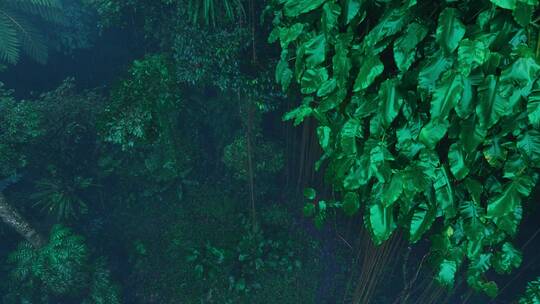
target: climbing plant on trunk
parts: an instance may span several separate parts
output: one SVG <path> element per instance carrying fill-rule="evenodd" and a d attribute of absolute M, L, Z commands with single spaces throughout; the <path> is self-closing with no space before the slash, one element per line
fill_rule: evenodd
<path fill-rule="evenodd" d="M 497 284 L 488 278 L 490 268 L 501 274 L 509 273 L 521 264 L 521 253 L 511 244 L 523 214 L 523 204 L 537 182 L 537 170 L 540 166 L 540 94 L 538 53 L 540 42 L 536 22 L 538 0 L 468 0 L 450 1 L 392 0 L 273 0 L 269 7 L 274 13 L 274 29 L 270 35 L 270 42 L 279 41 L 282 51 L 276 71 L 276 80 L 284 90 L 301 91 L 302 103 L 283 117 L 299 125 L 307 117 L 313 117 L 318 121 L 317 132 L 324 153 L 316 168 L 324 168 L 327 179 L 341 195 L 340 201 L 317 201 L 307 205 L 305 211 L 322 224 L 329 207 L 341 208 L 349 215 L 361 214 L 375 244 L 384 243 L 399 227 L 408 232 L 410 242 L 417 242 L 431 234 L 431 257 L 437 268 L 436 280 L 451 287 L 459 270 L 464 268 L 469 286 L 495 297 L 498 291 Z M 316 194 L 310 190 L 307 197 L 314 200 Z"/>

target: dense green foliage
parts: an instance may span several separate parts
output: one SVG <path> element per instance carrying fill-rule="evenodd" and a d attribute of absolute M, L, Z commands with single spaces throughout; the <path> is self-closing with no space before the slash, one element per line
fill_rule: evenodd
<path fill-rule="evenodd" d="M 342 0 L 86 0 L 79 3 L 65 1 L 61 14 L 68 19 L 44 29 L 45 44 L 61 52 L 60 61 L 72 56 L 94 63 L 101 48 L 91 48 L 78 54 L 69 52 L 96 42 L 102 45 L 120 37 L 136 46 L 136 52 L 126 46 L 118 63 L 114 80 L 99 88 L 88 88 L 87 82 L 70 77 L 50 92 L 12 92 L 0 82 L 0 195 L 18 214 L 0 213 L 0 259 L 0 302 L 8 304 L 223 303 L 483 303 L 490 296 L 517 299 L 517 291 L 523 293 L 520 303 L 538 303 L 538 279 L 525 285 L 535 268 L 513 271 L 523 265 L 534 265 L 526 249 L 539 234 L 520 229 L 522 220 L 533 213 L 528 201 L 538 180 L 540 141 L 538 38 L 537 0 L 490 1 Z M 44 21 L 59 21 L 59 0 L 0 0 L 0 60 L 16 63 L 25 38 L 2 18 L 17 11 L 32 24 L 42 25 Z M 13 219 L 33 229 L 43 242 L 28 242 L 8 226 Z M 37 72 L 23 64 L 8 68 L 15 81 Z M 66 76 L 56 64 L 45 65 L 47 75 Z M 298 132 L 281 122 L 282 118 L 304 127 Z M 92 41 L 96 28 L 104 35 Z"/>
<path fill-rule="evenodd" d="M 540 281 L 538 278 L 528 283 L 526 291 L 523 297 L 519 299 L 519 304 L 533 304 L 540 303 Z"/>
<path fill-rule="evenodd" d="M 8 261 L 14 267 L 10 274 L 11 282 L 10 293 L 4 296 L 5 303 L 48 303 L 68 300 L 75 297 L 81 299 L 82 303 L 108 303 L 112 304 L 120 303 L 118 292 L 110 280 L 110 275 L 100 260 L 91 264 L 89 257 L 89 253 L 83 238 L 74 234 L 67 228 L 60 226 L 56 226 L 52 229 L 49 241 L 44 247 L 37 250 L 28 243 L 22 243 L 16 251 L 10 254 Z"/>
<path fill-rule="evenodd" d="M 319 202 L 318 208 L 306 207 L 306 213 L 315 215 L 318 222 L 322 222 L 328 207 L 343 208 L 350 216 L 360 211 L 375 243 L 379 244 L 388 239 L 398 227 L 406 230 L 412 243 L 421 239 L 428 231 L 432 232 L 432 259 L 438 269 L 436 279 L 444 285 L 452 285 L 459 269 L 465 268 L 469 285 L 494 297 L 497 293 L 497 284 L 484 276 L 492 268 L 500 274 L 509 273 L 521 264 L 521 256 L 511 243 L 521 220 L 525 201 L 538 179 L 540 137 L 537 109 L 537 90 L 540 73 L 536 52 L 538 31 L 531 21 L 538 1 L 358 1 L 273 1 L 274 29 L 269 40 L 279 41 L 282 49 L 281 60 L 277 66 L 276 78 L 285 91 L 294 83 L 303 96 L 302 104 L 284 117 L 299 123 L 311 116 L 317 120 L 319 141 L 324 153 L 317 166 L 325 164 L 326 178 L 341 195 L 340 201 Z"/>

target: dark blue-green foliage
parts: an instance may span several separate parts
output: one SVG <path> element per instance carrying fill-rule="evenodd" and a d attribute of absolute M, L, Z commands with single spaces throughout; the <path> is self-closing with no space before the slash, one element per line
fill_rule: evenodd
<path fill-rule="evenodd" d="M 8 262 L 12 269 L 9 275 L 10 281 L 9 288 L 4 298 L 5 303 L 18 303 L 22 302 L 39 303 L 58 303 L 58 301 L 70 301 L 77 298 L 84 303 L 120 303 L 118 291 L 112 281 L 103 261 L 93 262 L 83 237 L 75 234 L 69 229 L 56 224 L 52 229 L 47 244 L 40 248 L 35 248 L 26 242 L 21 243 L 16 250 L 9 255 Z"/>

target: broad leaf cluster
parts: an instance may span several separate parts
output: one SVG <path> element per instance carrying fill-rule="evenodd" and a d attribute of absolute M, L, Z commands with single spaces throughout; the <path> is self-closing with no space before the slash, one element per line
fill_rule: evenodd
<path fill-rule="evenodd" d="M 510 272 L 521 264 L 521 255 L 511 243 L 522 217 L 523 204 L 537 181 L 536 169 L 540 167 L 540 122 L 539 83 L 540 69 L 535 52 L 537 36 L 531 21 L 539 1 L 533 0 L 432 1 L 306 0 L 275 0 L 272 5 L 275 16 L 270 41 L 279 41 L 282 51 L 275 78 L 285 91 L 293 86 L 302 93 L 302 104 L 284 117 L 298 124 L 311 116 L 318 122 L 317 133 L 324 153 L 317 166 L 326 165 L 326 176 L 345 201 L 332 206 L 343 206 L 350 215 L 362 209 L 365 225 L 378 245 L 384 242 L 399 228 L 406 230 L 412 243 L 419 241 L 428 231 L 432 232 L 432 257 L 437 268 L 437 280 L 445 285 L 452 285 L 459 270 L 465 268 L 469 285 L 492 296 L 497 293 L 497 285 L 485 276 L 490 269 L 502 274 Z"/>

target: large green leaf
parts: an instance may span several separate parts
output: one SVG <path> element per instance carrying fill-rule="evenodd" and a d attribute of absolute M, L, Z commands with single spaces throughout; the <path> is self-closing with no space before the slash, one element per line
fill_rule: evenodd
<path fill-rule="evenodd" d="M 430 228 L 432 224 L 435 219 L 436 212 L 436 208 L 426 202 L 422 202 L 415 208 L 412 217 L 410 224 L 409 233 L 409 240 L 413 243 L 417 242 Z"/>
<path fill-rule="evenodd" d="M 444 167 L 436 169 L 436 175 L 433 186 L 434 186 L 435 190 L 437 205 L 438 209 L 442 211 L 446 219 L 452 218 L 457 212 L 454 191 L 449 175 L 446 168 Z"/>
<path fill-rule="evenodd" d="M 372 173 L 370 167 L 370 160 L 369 155 L 363 154 L 358 161 L 357 165 L 353 167 L 343 180 L 343 187 L 348 190 L 355 190 L 367 184 L 372 177 Z"/>
<path fill-rule="evenodd" d="M 294 125 L 296 126 L 303 122 L 304 119 L 309 116 L 313 114 L 313 109 L 307 105 L 303 104 L 297 108 L 292 110 L 284 115 L 283 120 L 286 121 L 294 119 Z"/>
<path fill-rule="evenodd" d="M 317 129 L 317 133 L 320 145 L 323 150 L 324 151 L 328 151 L 330 147 L 331 139 L 331 128 L 327 126 L 319 126 Z"/>
<path fill-rule="evenodd" d="M 301 80 L 301 84 L 302 88 L 301 90 L 303 94 L 308 94 L 317 92 L 323 83 L 328 80 L 328 71 L 324 68 L 319 68 L 315 69 L 310 69 L 306 70 Z"/>
<path fill-rule="evenodd" d="M 457 105 L 460 100 L 462 96 L 463 88 L 463 80 L 461 75 L 457 74 L 449 74 L 449 76 L 445 77 L 441 82 L 434 92 L 434 96 L 431 103 L 431 108 L 430 112 L 432 121 L 439 122 L 446 121 L 451 110 Z"/>
<path fill-rule="evenodd" d="M 323 97 L 327 96 L 333 92 L 334 92 L 337 87 L 337 83 L 336 79 L 332 78 L 331 78 L 321 84 L 320 88 L 317 91 L 317 96 L 319 97 Z"/>
<path fill-rule="evenodd" d="M 528 26 L 531 23 L 534 11 L 537 4 L 537 0 L 517 0 L 516 6 L 513 12 L 514 20 L 520 25 L 524 27 Z M 531 2 L 532 3 L 527 3 L 527 2 Z"/>
<path fill-rule="evenodd" d="M 389 183 L 383 186 L 383 191 L 381 199 L 383 206 L 388 207 L 392 205 L 397 201 L 401 194 L 403 190 L 403 177 L 398 173 L 394 173 Z"/>
<path fill-rule="evenodd" d="M 350 43 L 351 37 L 350 35 L 338 35 L 337 40 L 335 47 L 335 54 L 332 59 L 333 67 L 333 75 L 337 82 L 337 87 L 344 89 L 348 89 L 349 77 L 350 71 L 352 67 L 351 58 L 350 60 L 348 47 Z"/>
<path fill-rule="evenodd" d="M 285 14 L 289 17 L 295 17 L 301 14 L 309 12 L 316 9 L 323 4 L 327 0 L 288 0 L 285 4 L 284 8 Z"/>
<path fill-rule="evenodd" d="M 394 52 L 394 59 L 399 70 L 403 72 L 407 71 L 410 67 L 414 61 L 416 56 L 416 47 L 426 36 L 428 32 L 427 27 L 418 23 L 414 22 L 409 25 L 402 36 L 399 37 L 394 43 L 393 54 Z"/>
<path fill-rule="evenodd" d="M 518 58 L 512 65 L 502 71 L 500 78 L 501 82 L 505 82 L 518 84 L 519 87 L 530 87 L 534 82 L 537 78 L 540 71 L 540 66 L 534 58 L 528 57 Z"/>
<path fill-rule="evenodd" d="M 418 77 L 418 87 L 426 90 L 431 91 L 435 88 L 436 83 L 442 74 L 448 70 L 452 65 L 452 60 L 449 58 L 443 55 L 442 51 L 438 51 L 425 61 L 421 67 Z"/>
<path fill-rule="evenodd" d="M 462 96 L 455 108 L 456 114 L 462 119 L 466 119 L 474 112 L 476 103 L 476 92 L 474 87 L 473 89 L 473 84 L 470 78 L 462 77 L 462 83 L 463 87 Z"/>
<path fill-rule="evenodd" d="M 392 174 L 391 167 L 389 162 L 394 160 L 393 156 L 384 144 L 380 143 L 373 147 L 370 151 L 370 167 L 373 174 L 379 181 L 379 182 L 384 183 L 388 181 Z"/>
<path fill-rule="evenodd" d="M 282 53 L 282 58 L 279 62 L 276 68 L 276 72 L 275 77 L 277 83 L 281 84 L 282 88 L 283 91 L 287 91 L 289 87 L 293 77 L 293 72 L 289 67 L 289 65 L 287 59 L 287 53 L 285 50 L 283 54 Z"/>
<path fill-rule="evenodd" d="M 515 9 L 517 0 L 490 0 L 492 3 L 502 8 L 513 10 Z"/>
<path fill-rule="evenodd" d="M 501 250 L 495 254 L 493 261 L 494 268 L 498 273 L 503 274 L 509 274 L 514 268 L 518 268 L 521 264 L 522 260 L 522 255 L 511 243 L 507 242 L 502 245 Z"/>
<path fill-rule="evenodd" d="M 454 285 L 454 282 L 457 269 L 457 263 L 454 261 L 444 259 L 440 265 L 439 270 L 436 277 L 437 279 L 442 285 L 450 287 Z"/>
<path fill-rule="evenodd" d="M 512 212 L 514 208 L 521 204 L 521 198 L 529 195 L 534 185 L 534 181 L 532 177 L 528 176 L 520 176 L 506 184 L 503 191 L 488 201 L 487 212 L 487 216 L 491 218 L 502 217 Z"/>
<path fill-rule="evenodd" d="M 527 108 L 529 122 L 536 128 L 540 128 L 540 88 L 538 84 L 539 83 L 536 83 L 535 88 L 530 95 L 528 99 Z"/>
<path fill-rule="evenodd" d="M 446 53 L 452 53 L 458 46 L 460 42 L 463 38 L 465 34 L 466 30 L 464 25 L 458 17 L 459 14 L 457 10 L 452 8 L 446 8 L 439 16 L 437 29 L 436 34 L 436 39 Z"/>
<path fill-rule="evenodd" d="M 321 34 L 315 37 L 310 40 L 304 45 L 305 49 L 306 60 L 305 61 L 308 68 L 313 68 L 320 64 L 324 62 L 326 58 L 326 40 L 325 35 Z"/>
<path fill-rule="evenodd" d="M 501 96 L 500 96 L 498 88 L 498 78 L 493 75 L 488 75 L 482 85 L 478 89 L 478 103 L 476 110 L 480 126 L 485 129 L 489 129 L 498 122 L 501 116 L 505 115 L 508 107 L 507 100 Z"/>
<path fill-rule="evenodd" d="M 360 11 L 360 10 L 363 0 L 346 0 L 344 3 L 346 10 L 345 8 L 346 13 L 345 18 L 346 16 L 346 22 L 344 23 L 349 24 L 352 20 L 352 19 L 356 17 Z"/>
<path fill-rule="evenodd" d="M 404 5 L 400 7 L 388 10 L 387 12 L 381 19 L 373 29 L 368 33 L 364 39 L 364 49 L 369 52 L 370 51 L 374 51 L 374 46 L 380 42 L 385 38 L 389 36 L 397 34 L 400 31 L 405 27 L 410 19 L 410 5 Z M 378 52 L 382 51 L 382 49 L 378 49 Z M 409 2 L 415 2 L 414 0 Z"/>
<path fill-rule="evenodd" d="M 423 127 L 420 133 L 419 140 L 425 145 L 433 150 L 438 143 L 445 135 L 448 129 L 449 124 L 447 120 L 439 123 L 435 122 L 431 122 Z"/>
<path fill-rule="evenodd" d="M 400 93 L 397 89 L 397 79 L 390 79 L 381 84 L 379 91 L 378 97 L 379 101 L 379 113 L 382 118 L 382 123 L 385 128 L 389 127 L 390 125 L 397 116 L 401 107 L 403 100 Z"/>
<path fill-rule="evenodd" d="M 374 81 L 379 75 L 381 75 L 384 69 L 384 65 L 380 60 L 378 56 L 369 56 L 366 60 L 361 66 L 357 77 L 354 86 L 354 92 L 358 92 L 367 89 Z"/>
<path fill-rule="evenodd" d="M 344 153 L 349 154 L 357 154 L 357 138 L 361 138 L 363 136 L 360 121 L 354 118 L 350 118 L 344 125 L 341 131 L 340 140 L 342 149 Z"/>
<path fill-rule="evenodd" d="M 465 222 L 470 228 L 468 237 L 475 239 L 481 232 L 481 226 L 483 219 L 484 211 L 478 204 L 475 200 L 463 200 L 460 204 L 459 208 L 459 212 L 465 221 Z"/>
<path fill-rule="evenodd" d="M 482 128 L 477 125 L 477 119 L 476 115 L 471 115 L 469 118 L 461 122 L 461 128 L 459 138 L 462 144 L 464 149 L 469 153 L 476 151 L 477 147 L 482 143 L 487 135 L 486 129 Z"/>
<path fill-rule="evenodd" d="M 517 146 L 521 153 L 526 156 L 528 160 L 530 160 L 535 167 L 540 167 L 540 132 L 536 130 L 530 130 L 525 133 L 519 137 L 517 142 Z"/>
<path fill-rule="evenodd" d="M 323 9 L 322 22 L 324 26 L 325 32 L 328 40 L 329 35 L 333 35 L 338 23 L 339 16 L 341 15 L 341 6 L 333 1 L 329 1 L 324 4 Z"/>
<path fill-rule="evenodd" d="M 287 51 L 287 49 L 290 43 L 298 39 L 298 37 L 302 34 L 304 29 L 304 25 L 300 23 L 297 23 L 289 27 L 284 27 L 279 29 L 279 35 L 281 46 L 283 50 L 283 51 Z"/>
<path fill-rule="evenodd" d="M 375 203 L 368 207 L 369 211 L 365 221 L 369 231 L 371 232 L 375 243 L 378 245 L 385 241 L 389 238 L 396 227 L 393 208 L 391 207 L 384 207 L 380 204 Z"/>
<path fill-rule="evenodd" d="M 472 69 L 479 67 L 487 61 L 489 53 L 489 49 L 487 44 L 481 40 L 473 40 L 465 39 L 460 42 L 458 52 L 458 60 L 460 71 L 465 75 L 469 75 Z"/>
<path fill-rule="evenodd" d="M 461 144 L 455 143 L 450 146 L 448 155 L 448 159 L 450 164 L 450 169 L 452 173 L 456 178 L 458 180 L 462 180 L 468 175 L 470 170 L 465 162 L 465 152 Z"/>
<path fill-rule="evenodd" d="M 502 145 L 500 137 L 493 137 L 485 142 L 486 146 L 483 151 L 484 157 L 487 162 L 493 167 L 497 168 L 501 168 L 503 164 L 507 159 L 508 151 Z"/>

